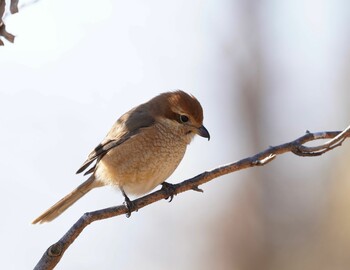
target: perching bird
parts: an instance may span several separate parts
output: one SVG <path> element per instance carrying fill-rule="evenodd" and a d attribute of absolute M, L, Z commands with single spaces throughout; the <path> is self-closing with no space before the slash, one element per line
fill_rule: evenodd
<path fill-rule="evenodd" d="M 187 146 L 196 134 L 209 139 L 210 137 L 208 130 L 203 125 L 203 111 L 201 105 L 195 97 L 180 90 L 160 94 L 147 102 L 132 109 L 120 117 L 111 129 L 105 138 L 90 154 L 87 159 L 76 173 L 84 172 L 95 160 L 95 164 L 84 174 L 92 174 L 88 179 L 33 221 L 32 224 L 48 222 L 54 219 L 88 192 L 95 188 L 107 185 L 115 186 L 121 190 L 124 196 L 127 207 L 130 201 L 127 195 L 141 195 L 147 193 L 166 180 L 178 166 L 185 153 Z"/>

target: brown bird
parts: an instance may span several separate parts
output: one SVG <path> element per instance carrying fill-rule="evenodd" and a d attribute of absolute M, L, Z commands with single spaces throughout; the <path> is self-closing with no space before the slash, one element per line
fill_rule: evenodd
<path fill-rule="evenodd" d="M 84 174 L 92 174 L 89 178 L 75 189 L 31 222 L 34 224 L 48 222 L 54 219 L 88 192 L 95 188 L 107 185 L 115 186 L 120 189 L 125 198 L 125 202 L 130 214 L 131 201 L 126 194 L 141 195 L 147 193 L 166 180 L 178 166 L 185 153 L 187 146 L 196 134 L 203 137 L 210 139 L 209 131 L 203 126 L 203 111 L 201 105 L 195 97 L 180 90 L 160 94 L 147 102 L 132 109 L 120 117 L 111 129 L 105 138 L 90 154 L 87 159 L 76 173 L 84 172 L 95 160 L 95 164 Z"/>

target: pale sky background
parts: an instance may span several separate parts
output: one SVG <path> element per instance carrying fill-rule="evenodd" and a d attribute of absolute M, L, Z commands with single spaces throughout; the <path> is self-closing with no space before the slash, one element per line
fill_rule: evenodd
<path fill-rule="evenodd" d="M 134 106 L 168 90 L 183 89 L 197 97 L 204 109 L 204 124 L 212 135 L 209 142 L 199 137 L 190 145 L 184 159 L 169 181 L 178 182 L 220 165 L 244 158 L 268 147 L 292 140 L 306 131 L 338 130 L 348 126 L 348 100 L 338 93 L 341 88 L 349 98 L 349 90 L 344 86 L 349 57 L 349 22 L 350 2 L 325 0 L 293 1 L 261 1 L 256 17 L 265 66 L 263 83 L 268 92 L 263 98 L 261 126 L 264 130 L 263 144 L 253 147 L 245 130 L 245 116 L 240 114 L 243 105 L 239 102 L 240 73 L 254 66 L 255 57 L 246 43 L 250 37 L 242 9 L 244 1 L 201 1 L 169 0 L 137 1 L 43 0 L 6 18 L 7 30 L 17 36 L 14 44 L 7 43 L 0 50 L 1 85 L 0 90 L 0 109 L 1 183 L 0 196 L 2 219 L 0 226 L 2 269 L 32 269 L 48 246 L 57 241 L 84 212 L 120 204 L 123 200 L 121 194 L 111 188 L 103 188 L 90 193 L 52 223 L 36 226 L 29 224 L 34 218 L 83 181 L 83 177 L 74 174 L 88 154 L 101 140 L 118 117 Z M 220 211 L 229 215 L 232 194 L 242 185 L 245 174 L 240 172 L 229 177 L 223 177 L 203 186 L 204 194 L 189 192 L 176 196 L 171 204 L 162 201 L 140 210 L 129 219 L 122 216 L 91 224 L 67 251 L 56 269 L 205 269 L 199 262 L 211 256 L 211 238 L 220 231 Z M 314 160 L 304 169 L 310 174 L 318 166 L 327 164 L 327 158 L 320 161 Z M 323 184 L 305 184 L 315 190 Z M 301 206 L 305 200 L 297 199 Z"/>

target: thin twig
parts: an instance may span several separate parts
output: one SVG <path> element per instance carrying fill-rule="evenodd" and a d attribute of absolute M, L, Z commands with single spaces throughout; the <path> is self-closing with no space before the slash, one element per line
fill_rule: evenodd
<path fill-rule="evenodd" d="M 12 43 L 14 42 L 15 36 L 11 34 L 6 31 L 6 26 L 3 20 L 6 16 L 5 11 L 5 0 L 0 0 L 0 37 L 4 37 L 7 40 Z M 18 0 L 11 0 L 10 8 L 10 12 L 13 14 L 18 12 Z M 4 44 L 2 40 L 0 38 L 0 46 L 3 46 Z"/>
<path fill-rule="evenodd" d="M 173 186 L 175 195 L 189 190 L 202 191 L 199 186 L 221 176 L 237 171 L 251 167 L 262 166 L 272 161 L 279 155 L 290 152 L 300 156 L 318 156 L 331 150 L 340 145 L 346 138 L 350 137 L 350 126 L 341 132 L 337 131 L 320 132 L 312 133 L 308 132 L 304 135 L 294 141 L 276 146 L 272 146 L 265 150 L 255 155 L 227 165 L 216 168 L 210 171 L 204 172 L 190 179 L 184 181 Z M 45 252 L 35 268 L 36 270 L 49 269 L 53 269 L 61 259 L 64 253 L 85 228 L 92 222 L 109 218 L 128 213 L 128 209 L 124 205 L 120 205 L 84 214 L 68 231 L 59 241 L 49 247 Z M 157 201 L 167 198 L 170 195 L 162 189 L 132 201 L 135 208 L 133 211 L 138 210 Z M 332 139 L 325 143 L 315 147 L 307 147 L 302 144 L 321 139 Z"/>

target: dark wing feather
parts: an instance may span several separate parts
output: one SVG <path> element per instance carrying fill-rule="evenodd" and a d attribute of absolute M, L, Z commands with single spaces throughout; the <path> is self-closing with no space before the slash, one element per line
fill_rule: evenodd
<path fill-rule="evenodd" d="M 84 171 L 89 167 L 91 163 L 98 159 L 102 158 L 111 148 L 115 147 L 124 142 L 131 137 L 127 136 L 125 138 L 118 140 L 114 140 L 104 141 L 95 148 L 89 155 L 87 159 L 79 169 L 76 173 L 78 174 Z M 93 172 L 95 168 L 95 166 L 83 174 L 85 175 Z"/>
<path fill-rule="evenodd" d="M 132 137 L 138 134 L 142 128 L 148 127 L 154 124 L 154 118 L 149 114 L 147 109 L 145 108 L 146 104 L 142 104 L 128 112 L 119 118 L 105 138 L 89 155 L 87 159 L 78 170 L 76 173 L 78 174 L 86 170 L 90 165 L 90 164 L 96 160 L 97 162 L 111 149 L 123 143 Z M 96 165 L 96 163 L 92 168 L 87 171 L 84 175 L 94 172 Z"/>

